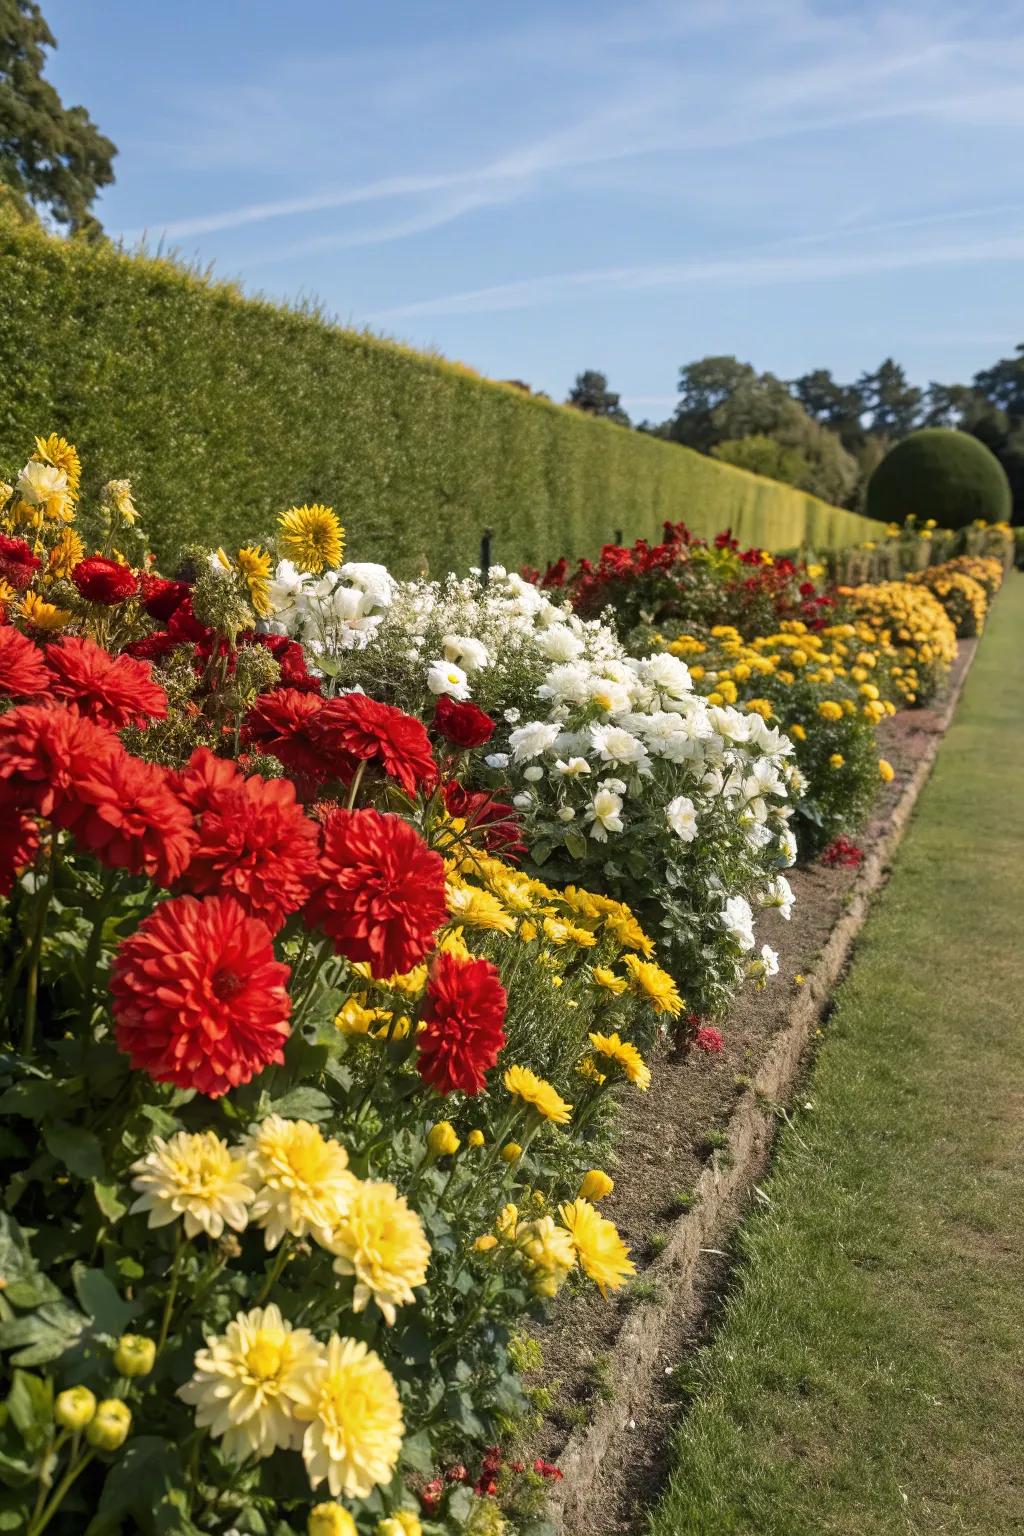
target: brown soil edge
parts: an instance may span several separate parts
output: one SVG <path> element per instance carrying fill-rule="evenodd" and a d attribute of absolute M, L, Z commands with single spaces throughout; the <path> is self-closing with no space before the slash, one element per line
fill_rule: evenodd
<path fill-rule="evenodd" d="M 873 896 L 886 880 L 888 867 L 930 773 L 976 653 L 977 640 L 961 642 L 960 661 L 933 733 L 845 896 L 843 912 L 805 976 L 805 984 L 792 996 L 751 1085 L 729 1120 L 727 1150 L 704 1168 L 697 1183 L 694 1203 L 665 1230 L 668 1239 L 661 1253 L 645 1270 L 645 1276 L 661 1280 L 654 1298 L 629 1310 L 610 1352 L 610 1375 L 616 1385 L 613 1400 L 590 1399 L 588 1424 L 573 1430 L 558 1458 L 564 1480 L 551 1489 L 549 1517 L 564 1536 L 593 1531 L 595 1485 L 615 1482 L 616 1464 L 629 1456 L 636 1420 L 646 1416 L 661 1391 L 667 1335 L 694 1330 L 708 1301 L 707 1285 L 701 1281 L 702 1260 L 709 1250 L 721 1259 L 769 1159 L 781 1105 L 790 1104 L 805 1056 L 867 916 Z"/>

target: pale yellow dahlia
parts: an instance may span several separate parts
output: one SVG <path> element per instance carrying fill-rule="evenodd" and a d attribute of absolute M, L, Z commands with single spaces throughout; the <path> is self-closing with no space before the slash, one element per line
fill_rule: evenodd
<path fill-rule="evenodd" d="M 559 1124 L 567 1124 L 571 1117 L 572 1105 L 563 1099 L 551 1084 L 539 1077 L 529 1069 L 521 1066 L 513 1066 L 504 1073 L 504 1083 L 507 1090 L 542 1117 Z"/>
<path fill-rule="evenodd" d="M 352 1310 L 360 1313 L 373 1298 L 389 1326 L 394 1325 L 397 1307 L 414 1301 L 414 1287 L 424 1285 L 431 1251 L 419 1217 L 391 1183 L 367 1181 L 358 1183 L 350 1196 L 345 1214 L 331 1235 L 328 1247 L 337 1256 L 333 1267 L 337 1273 L 356 1277 Z"/>
<path fill-rule="evenodd" d="M 516 1241 L 529 1269 L 531 1288 L 536 1296 L 553 1297 L 576 1262 L 576 1253 L 570 1233 L 557 1225 L 549 1215 L 519 1225 Z"/>
<path fill-rule="evenodd" d="M 324 1137 L 317 1126 L 305 1120 L 288 1120 L 273 1114 L 251 1129 L 243 1143 L 248 1180 L 256 1194 L 250 1217 L 265 1229 L 265 1247 L 272 1250 L 287 1233 L 299 1238 L 311 1234 L 323 1243 L 340 1220 L 358 1182 L 348 1168 L 348 1154 L 339 1142 Z"/>
<path fill-rule="evenodd" d="M 239 549 L 237 557 L 238 568 L 246 585 L 252 606 L 258 617 L 266 619 L 273 611 L 269 593 L 271 570 L 271 555 L 257 546 L 247 546 Z"/>
<path fill-rule="evenodd" d="M 295 1417 L 295 1406 L 309 1377 L 323 1361 L 322 1351 L 310 1330 L 293 1328 L 275 1305 L 238 1313 L 223 1335 L 207 1337 L 206 1347 L 196 1352 L 194 1377 L 177 1391 L 180 1399 L 196 1408 L 196 1424 L 221 1441 L 225 1456 L 239 1463 L 251 1455 L 266 1457 L 278 1449 L 299 1449 L 305 1428 Z"/>
<path fill-rule="evenodd" d="M 651 1083 L 651 1073 L 636 1047 L 620 1038 L 618 1033 L 607 1035 L 596 1033 L 590 1033 L 589 1038 L 595 1052 L 618 1066 L 631 1083 L 635 1084 L 642 1092 L 646 1092 Z"/>
<path fill-rule="evenodd" d="M 302 1442 L 302 1453 L 312 1488 L 326 1482 L 333 1497 L 366 1498 L 377 1485 L 390 1483 L 399 1457 L 404 1431 L 402 1411 L 395 1382 L 377 1355 L 362 1342 L 333 1335 L 322 1360 L 306 1375 L 297 1409 L 298 1417 L 307 1423 Z"/>
<path fill-rule="evenodd" d="M 79 491 L 81 475 L 81 463 L 76 447 L 54 432 L 47 437 L 39 437 L 35 439 L 36 450 L 33 456 L 34 460 L 48 463 L 64 474 L 66 481 L 66 489 L 71 501 L 75 500 Z"/>
<path fill-rule="evenodd" d="M 344 536 L 342 527 L 332 508 L 319 504 L 296 506 L 279 516 L 278 544 L 280 553 L 293 561 L 299 569 L 317 575 L 340 564 L 344 545 Z"/>
<path fill-rule="evenodd" d="M 132 1213 L 148 1211 L 148 1226 L 155 1229 L 182 1218 L 186 1237 L 192 1238 L 202 1231 L 215 1240 L 222 1236 L 225 1226 L 240 1232 L 245 1228 L 254 1194 L 245 1177 L 245 1158 L 232 1148 L 212 1131 L 196 1133 L 178 1132 L 167 1141 L 156 1137 L 151 1151 L 132 1165 L 132 1188 L 140 1195 L 131 1208 Z"/>
<path fill-rule="evenodd" d="M 672 978 L 655 963 L 637 959 L 633 954 L 623 956 L 623 963 L 628 973 L 630 984 L 633 990 L 647 999 L 657 1012 L 677 1016 L 683 1009 L 683 1001 Z"/>
<path fill-rule="evenodd" d="M 576 1254 L 585 1273 L 596 1282 L 602 1293 L 620 1288 L 627 1278 L 635 1274 L 635 1267 L 629 1257 L 629 1251 L 613 1223 L 605 1218 L 586 1199 L 579 1199 L 560 1208 L 560 1218 L 571 1237 Z"/>

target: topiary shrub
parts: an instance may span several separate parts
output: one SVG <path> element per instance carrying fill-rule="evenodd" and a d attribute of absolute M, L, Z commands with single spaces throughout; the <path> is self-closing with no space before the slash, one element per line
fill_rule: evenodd
<path fill-rule="evenodd" d="M 902 522 L 909 514 L 923 522 L 933 518 L 941 527 L 954 528 L 967 526 L 979 518 L 992 523 L 1010 519 L 1012 502 L 1010 485 L 1002 466 L 988 448 L 970 434 L 944 428 L 929 428 L 914 433 L 895 445 L 877 467 L 868 482 L 866 508 L 868 516 L 884 522 Z"/>

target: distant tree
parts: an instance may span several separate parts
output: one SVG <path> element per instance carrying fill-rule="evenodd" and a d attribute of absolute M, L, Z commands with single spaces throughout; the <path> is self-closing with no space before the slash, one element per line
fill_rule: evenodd
<path fill-rule="evenodd" d="M 100 226 L 89 210 L 100 189 L 114 181 L 112 164 L 116 146 L 97 129 L 83 106 L 65 107 L 53 86 L 43 78 L 47 50 L 57 44 L 35 0 L 0 0 L 0 180 L 23 216 L 43 208 L 58 223 L 77 233 L 99 233 Z"/>
<path fill-rule="evenodd" d="M 958 384 L 946 385 L 932 381 L 929 385 L 925 394 L 924 425 L 930 427 L 958 427 L 975 396 L 972 387 Z"/>
<path fill-rule="evenodd" d="M 620 395 L 609 390 L 607 376 L 597 370 L 585 370 L 577 375 L 574 385 L 567 398 L 567 403 L 588 414 L 606 418 L 624 426 L 629 426 L 629 417 L 620 404 Z"/>
<path fill-rule="evenodd" d="M 866 405 L 857 385 L 844 385 L 835 380 L 830 370 L 816 369 L 796 379 L 791 386 L 792 393 L 814 419 L 839 434 L 848 451 L 856 451 L 864 440 L 863 417 Z"/>
<path fill-rule="evenodd" d="M 711 456 L 723 462 L 806 490 L 813 477 L 811 465 L 799 452 L 766 435 L 755 434 L 745 438 L 724 441 L 711 448 Z"/>
<path fill-rule="evenodd" d="M 918 424 L 923 400 L 922 390 L 909 384 L 905 370 L 891 358 L 887 358 L 875 371 L 864 373 L 855 385 L 864 402 L 864 408 L 871 416 L 870 430 L 875 434 L 897 439 L 907 435 Z"/>
<path fill-rule="evenodd" d="M 1003 359 L 990 368 L 975 375 L 973 382 L 974 391 L 983 396 L 1008 414 L 1010 418 L 1024 419 L 1024 342 L 1016 346 L 1016 355 L 1011 358 Z"/>

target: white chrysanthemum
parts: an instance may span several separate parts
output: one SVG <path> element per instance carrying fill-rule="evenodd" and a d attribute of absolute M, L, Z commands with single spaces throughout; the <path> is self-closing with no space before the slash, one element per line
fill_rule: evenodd
<path fill-rule="evenodd" d="M 509 738 L 509 742 L 515 762 L 523 762 L 539 756 L 554 744 L 559 734 L 559 727 L 556 723 L 532 721 L 512 731 Z"/>
<path fill-rule="evenodd" d="M 273 1114 L 251 1129 L 243 1144 L 246 1160 L 247 1178 L 256 1195 L 250 1218 L 265 1228 L 265 1247 L 273 1249 L 287 1233 L 297 1238 L 311 1234 L 322 1243 L 338 1223 L 358 1182 L 348 1167 L 348 1154 L 338 1141 L 324 1137 L 318 1127 L 305 1120 L 288 1120 Z"/>
<path fill-rule="evenodd" d="M 666 806 L 666 819 L 672 831 L 685 843 L 693 842 L 698 832 L 697 815 L 693 801 L 685 796 L 677 796 Z"/>
<path fill-rule="evenodd" d="M 377 1355 L 359 1341 L 332 1336 L 324 1357 L 307 1376 L 297 1412 L 307 1423 L 302 1442 L 302 1454 L 312 1488 L 326 1482 L 333 1497 L 366 1498 L 376 1486 L 390 1482 L 399 1458 L 404 1431 L 402 1412 L 395 1382 Z"/>
<path fill-rule="evenodd" d="M 306 1427 L 295 1418 L 295 1408 L 311 1375 L 323 1365 L 324 1354 L 310 1330 L 292 1328 L 275 1304 L 238 1314 L 222 1336 L 208 1336 L 205 1347 L 196 1352 L 194 1377 L 177 1391 L 179 1398 L 196 1408 L 196 1424 L 221 1441 L 225 1456 L 238 1463 L 250 1456 L 267 1457 L 278 1449 L 299 1449 Z"/>
<path fill-rule="evenodd" d="M 390 1183 L 369 1181 L 360 1183 L 352 1195 L 341 1223 L 333 1232 L 327 1245 L 336 1256 L 334 1268 L 337 1273 L 356 1277 L 352 1309 L 359 1313 L 373 1298 L 390 1327 L 395 1323 L 396 1307 L 414 1301 L 414 1288 L 425 1283 L 431 1251 L 419 1217 Z"/>
<path fill-rule="evenodd" d="M 233 1149 L 212 1131 L 197 1133 L 178 1132 L 167 1141 L 156 1137 L 151 1151 L 132 1165 L 132 1188 L 140 1195 L 131 1208 L 132 1213 L 147 1212 L 150 1228 L 168 1225 L 181 1217 L 188 1239 L 202 1231 L 215 1240 L 222 1236 L 225 1226 L 240 1232 L 246 1227 L 253 1192 L 246 1180 L 246 1160 L 240 1151 Z"/>

